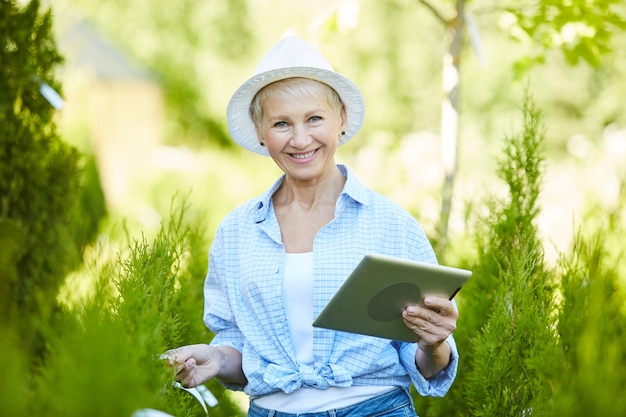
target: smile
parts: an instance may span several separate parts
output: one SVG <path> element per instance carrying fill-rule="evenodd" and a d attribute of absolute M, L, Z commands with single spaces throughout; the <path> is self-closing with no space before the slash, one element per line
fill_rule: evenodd
<path fill-rule="evenodd" d="M 316 151 L 317 150 L 313 150 L 306 153 L 296 154 L 290 154 L 290 156 L 296 159 L 305 159 L 310 157 L 314 155 Z"/>

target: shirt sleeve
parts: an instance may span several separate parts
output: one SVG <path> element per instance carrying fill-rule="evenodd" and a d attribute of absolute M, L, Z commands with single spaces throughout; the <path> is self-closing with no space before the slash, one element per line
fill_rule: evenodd
<path fill-rule="evenodd" d="M 243 338 L 240 333 L 236 328 L 234 315 L 231 308 L 227 291 L 226 281 L 227 269 L 225 265 L 221 240 L 221 232 L 219 228 L 216 237 L 210 249 L 208 273 L 204 285 L 204 321 L 206 325 L 215 335 L 212 344 L 227 344 L 241 351 Z M 226 341 L 231 341 L 228 343 L 223 343 Z"/>
<path fill-rule="evenodd" d="M 411 379 L 419 394 L 423 396 L 429 396 L 442 397 L 448 392 L 456 376 L 458 365 L 459 356 L 455 341 L 452 335 L 445 340 L 450 346 L 451 352 L 451 356 L 449 365 L 437 375 L 431 378 L 427 379 L 419 372 L 415 363 L 415 358 L 417 351 L 417 343 L 407 343 L 402 346 L 400 352 L 400 360 L 402 364 L 408 372 Z"/>
<path fill-rule="evenodd" d="M 224 284 L 226 277 L 226 270 L 221 241 L 220 238 L 221 234 L 219 229 L 210 251 L 209 258 L 209 268 L 204 287 L 204 323 L 215 335 L 209 344 L 212 346 L 228 346 L 242 353 L 244 344 L 244 337 L 236 325 L 227 294 L 226 286 Z M 227 388 L 233 390 L 243 390 L 244 385 L 226 383 L 219 381 Z"/>
<path fill-rule="evenodd" d="M 407 371 L 418 393 L 423 396 L 429 396 L 442 397 L 447 393 L 455 379 L 458 370 L 459 354 L 454 338 L 451 334 L 446 340 L 450 347 L 451 353 L 450 362 L 446 368 L 437 375 L 427 379 L 418 370 L 415 362 L 415 358 L 417 351 L 417 343 L 408 343 L 403 345 L 400 350 L 400 359 L 402 364 Z M 412 241 L 410 245 L 413 249 L 411 255 L 416 260 L 423 262 L 434 264 L 438 263 L 433 249 L 421 226 L 416 222 L 409 222 L 416 227 L 410 235 L 415 237 L 415 241 Z M 453 300 L 454 307 L 457 308 L 456 302 Z"/>

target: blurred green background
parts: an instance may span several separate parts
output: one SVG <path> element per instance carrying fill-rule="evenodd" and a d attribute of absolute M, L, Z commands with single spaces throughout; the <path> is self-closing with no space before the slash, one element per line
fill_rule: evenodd
<path fill-rule="evenodd" d="M 41 14 L 51 11 L 51 41 L 39 45 L 43 57 L 54 41 L 63 62 L 52 59 L 21 68 L 47 80 L 63 95 L 64 108 L 55 111 L 35 93 L 29 93 L 22 111 L 1 87 L 0 110 L 26 118 L 46 114 L 35 121 L 75 149 L 60 166 L 77 169 L 73 181 L 63 169 L 48 173 L 1 153 L 4 179 L 14 176 L 16 165 L 42 179 L 34 185 L 62 200 L 80 199 L 79 207 L 64 214 L 75 220 L 67 234 L 80 232 L 79 257 L 57 269 L 64 279 L 31 297 L 38 313 L 31 321 L 12 314 L 0 346 L 0 364 L 8 371 L 0 397 L 0 415 L 127 415 L 139 406 L 154 406 L 179 416 L 203 414 L 191 398 L 168 388 L 173 376 L 154 364 L 153 356 L 177 344 L 207 342 L 211 336 L 203 326 L 201 289 L 212 235 L 221 219 L 235 206 L 267 189 L 280 174 L 271 160 L 240 149 L 231 142 L 225 125 L 225 108 L 231 94 L 253 72 L 260 57 L 288 31 L 313 42 L 339 71 L 361 86 L 367 105 L 366 121 L 361 133 L 338 151 L 337 161 L 348 164 L 365 184 L 395 200 L 415 215 L 435 244 L 447 242 L 439 262 L 475 269 L 475 286 L 460 296 L 459 345 L 468 360 L 446 402 L 419 402 L 421 415 L 451 415 L 456 400 L 456 415 L 529 415 L 567 410 L 583 414 L 624 388 L 625 356 L 621 343 L 625 331 L 623 243 L 624 185 L 626 154 L 626 6 L 622 1 L 546 0 L 539 1 L 297 0 L 134 0 L 56 0 L 38 3 L 0 1 L 3 57 L 13 54 L 19 20 L 4 12 L 34 4 Z M 464 40 L 460 50 L 458 162 L 447 237 L 440 234 L 444 156 L 440 138 L 445 58 L 459 5 L 464 5 Z M 2 201 L 0 271 L 15 282 L 24 265 L 13 267 L 12 259 L 31 248 L 22 244 L 34 213 L 52 213 L 52 204 L 33 204 L 22 223 L 2 222 L 12 206 L 7 193 Z M 507 386 L 493 386 L 494 396 L 475 389 L 499 361 L 520 364 L 518 371 L 541 382 L 534 401 Z M 511 340 L 522 347 L 505 358 L 495 342 L 504 338 L 501 325 L 512 322 L 507 314 L 517 302 L 546 307 L 546 316 L 536 314 Z M 540 115 L 541 149 L 524 147 L 515 155 L 504 152 L 510 140 L 527 127 L 523 108 L 530 94 Z M 536 210 L 521 220 L 492 202 L 539 191 Z M 521 160 L 544 159 L 542 174 L 517 191 L 501 174 L 503 169 L 529 175 Z M 211 415 L 241 415 L 247 399 L 225 393 L 217 383 L 210 386 L 222 402 Z M 43 253 L 55 242 L 68 254 L 71 240 L 53 231 L 38 230 L 50 241 L 39 242 Z M 20 63 L 0 62 L 8 81 L 20 76 Z M 508 282 L 530 282 L 546 294 L 527 294 Z M 509 370 L 499 377 L 530 388 L 528 381 Z M 522 245 L 498 246 L 516 238 L 533 246 L 536 237 L 541 253 Z M 44 167 L 46 141 L 31 158 Z M 36 327 L 32 340 L 12 328 Z M 37 264 L 28 270 L 34 274 L 51 266 Z M 620 403 L 603 410 L 619 416 Z M 14 138 L 12 131 L 2 130 L 5 142 Z M 594 385 L 606 390 L 591 399 Z M 527 265 L 522 273 L 511 266 L 517 262 Z M 519 224 L 519 229 L 498 228 L 502 224 Z M 585 381 L 585 373 L 597 370 L 597 376 Z M 581 320 L 563 320 L 565 312 Z M 3 129 L 14 119 L 2 118 Z M 524 351 L 529 338 L 537 342 Z M 554 340 L 563 356 L 555 354 Z"/>

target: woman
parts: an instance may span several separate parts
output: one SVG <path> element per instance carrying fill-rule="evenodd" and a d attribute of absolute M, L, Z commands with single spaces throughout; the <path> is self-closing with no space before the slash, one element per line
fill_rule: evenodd
<path fill-rule="evenodd" d="M 452 336 L 458 315 L 454 304 L 445 298 L 425 298 L 423 306 L 408 306 L 403 313 L 404 322 L 416 335 L 417 343 L 408 343 L 312 327 L 312 322 L 364 255 L 372 252 L 436 264 L 434 252 L 420 226 L 407 212 L 387 198 L 364 187 L 345 166 L 335 164 L 335 151 L 357 133 L 363 123 L 364 103 L 360 91 L 351 81 L 335 72 L 322 54 L 298 37 L 283 38 L 261 61 L 254 76 L 243 84 L 231 98 L 227 112 L 230 133 L 238 144 L 258 154 L 269 155 L 285 174 L 265 194 L 233 210 L 219 226 L 210 251 L 209 270 L 205 284 L 205 323 L 215 336 L 210 344 L 192 345 L 168 351 L 170 363 L 178 369 L 177 377 L 186 386 L 195 386 L 215 377 L 231 389 L 243 390 L 250 395 L 249 416 L 309 415 L 313 416 L 416 415 L 408 391 L 412 382 L 421 395 L 445 395 L 455 377 L 459 357 Z"/>

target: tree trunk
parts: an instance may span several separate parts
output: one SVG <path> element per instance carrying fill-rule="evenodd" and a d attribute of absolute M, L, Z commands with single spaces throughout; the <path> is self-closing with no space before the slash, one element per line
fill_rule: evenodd
<path fill-rule="evenodd" d="M 452 208 L 453 189 L 457 170 L 458 158 L 457 154 L 459 137 L 460 101 L 460 61 L 464 38 L 464 29 L 465 23 L 464 14 L 465 0 L 457 0 L 456 5 L 456 17 L 446 22 L 449 45 L 443 60 L 443 69 L 442 86 L 444 94 L 441 111 L 441 152 L 445 178 L 442 188 L 442 200 L 440 217 L 438 250 L 440 255 L 444 252 L 447 245 L 449 221 Z"/>

